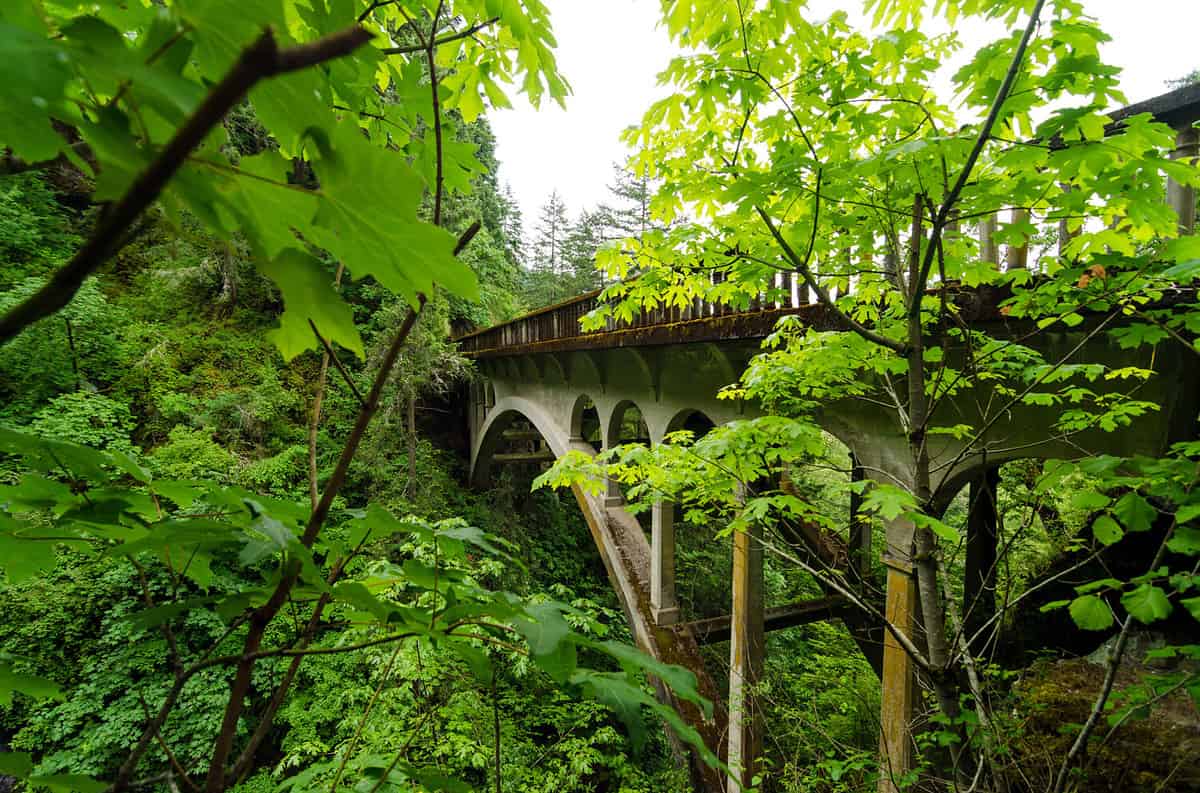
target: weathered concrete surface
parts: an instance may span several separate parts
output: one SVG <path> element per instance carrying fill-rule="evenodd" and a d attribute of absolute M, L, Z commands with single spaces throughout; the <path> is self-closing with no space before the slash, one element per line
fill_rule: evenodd
<path fill-rule="evenodd" d="M 885 633 L 883 682 L 881 696 L 880 773 L 878 790 L 882 793 L 899 793 L 901 780 L 913 767 L 913 746 L 911 724 L 919 701 L 915 665 L 890 631 Z M 893 560 L 888 565 L 886 616 L 889 622 L 910 637 L 914 636 L 916 604 L 916 580 L 911 567 Z"/>

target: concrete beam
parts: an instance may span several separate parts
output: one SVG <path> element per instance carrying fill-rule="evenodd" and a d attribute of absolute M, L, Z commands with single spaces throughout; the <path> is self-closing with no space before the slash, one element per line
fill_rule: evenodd
<path fill-rule="evenodd" d="M 851 608 L 842 597 L 835 596 L 797 602 L 787 605 L 768 608 L 764 614 L 764 631 L 769 632 L 839 618 Z M 703 645 L 720 643 L 730 641 L 732 634 L 731 628 L 732 616 L 726 615 L 692 621 L 684 626 L 693 633 L 698 643 Z"/>
<path fill-rule="evenodd" d="M 498 453 L 492 455 L 492 462 L 496 464 L 522 464 L 533 463 L 552 462 L 556 460 L 555 454 L 549 449 L 532 452 Z"/>

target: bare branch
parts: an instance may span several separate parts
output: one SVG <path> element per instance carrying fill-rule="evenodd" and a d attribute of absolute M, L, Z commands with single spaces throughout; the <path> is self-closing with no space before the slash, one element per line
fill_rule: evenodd
<path fill-rule="evenodd" d="M 365 401 L 360 392 L 328 341 L 322 336 L 311 318 L 307 320 L 316 337 L 324 348 L 327 361 L 331 360 L 356 398 L 360 406 L 365 405 Z"/>
<path fill-rule="evenodd" d="M 991 139 L 991 134 L 1003 106 L 1009 97 L 1021 68 L 1028 45 L 1038 24 L 1045 0 L 1036 0 L 1035 4 L 1012 60 L 967 160 L 953 186 L 939 207 L 934 220 L 930 243 L 926 250 L 920 271 L 918 283 L 911 285 L 913 299 L 909 311 L 912 318 L 919 317 L 925 283 L 932 268 L 936 243 L 987 142 Z"/>

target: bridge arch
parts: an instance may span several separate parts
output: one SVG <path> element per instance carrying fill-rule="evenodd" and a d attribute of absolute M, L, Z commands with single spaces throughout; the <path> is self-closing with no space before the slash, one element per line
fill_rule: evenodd
<path fill-rule="evenodd" d="M 718 425 L 705 411 L 695 408 L 684 408 L 675 413 L 667 423 L 664 431 L 655 442 L 661 442 L 663 436 L 670 433 L 685 429 L 692 430 L 694 438 L 699 438 Z"/>
<path fill-rule="evenodd" d="M 491 473 L 492 458 L 500 444 L 504 430 L 520 417 L 529 421 L 540 434 L 556 457 L 561 457 L 570 449 L 571 443 L 567 430 L 554 420 L 550 414 L 531 400 L 516 396 L 507 396 L 500 399 L 489 412 L 479 432 L 473 449 L 470 480 L 475 487 L 487 483 Z"/>

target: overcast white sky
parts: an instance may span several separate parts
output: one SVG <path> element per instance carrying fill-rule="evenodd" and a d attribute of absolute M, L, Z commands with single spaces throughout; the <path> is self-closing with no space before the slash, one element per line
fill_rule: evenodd
<path fill-rule="evenodd" d="M 572 216 L 607 199 L 612 163 L 623 160 L 627 153 L 618 136 L 624 128 L 638 122 L 644 110 L 666 91 L 657 85 L 656 77 L 675 52 L 666 32 L 658 26 L 659 0 L 543 0 L 551 11 L 560 68 L 574 89 L 565 111 L 550 103 L 538 111 L 519 101 L 514 108 L 489 114 L 497 137 L 502 181 L 510 184 L 522 209 L 527 230 L 532 228 L 544 199 L 555 189 L 563 196 Z M 1088 0 L 1084 5 L 1113 39 L 1103 52 L 1107 61 L 1123 68 L 1122 87 L 1131 103 L 1165 92 L 1164 80 L 1176 78 L 1200 66 L 1200 0 Z M 825 1 L 820 6 L 860 9 L 862 3 Z"/>

